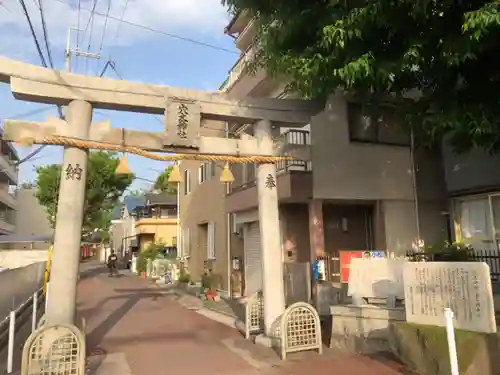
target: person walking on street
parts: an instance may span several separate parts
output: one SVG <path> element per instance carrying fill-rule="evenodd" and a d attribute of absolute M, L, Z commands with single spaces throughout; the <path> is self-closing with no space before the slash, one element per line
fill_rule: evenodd
<path fill-rule="evenodd" d="M 113 250 L 111 250 L 111 252 L 109 256 L 107 261 L 107 265 L 109 270 L 109 276 L 113 276 L 117 274 L 117 257 Z"/>

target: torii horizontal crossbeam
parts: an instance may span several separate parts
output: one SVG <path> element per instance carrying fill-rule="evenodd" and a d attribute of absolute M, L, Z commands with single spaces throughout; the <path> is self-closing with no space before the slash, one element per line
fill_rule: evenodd
<path fill-rule="evenodd" d="M 72 100 L 81 100 L 91 103 L 94 108 L 108 109 L 143 113 L 164 114 L 167 97 L 175 97 L 200 102 L 202 118 L 245 123 L 249 123 L 263 119 L 272 121 L 278 125 L 282 123 L 291 126 L 307 124 L 313 116 L 323 109 L 323 103 L 316 101 L 289 99 L 250 98 L 236 99 L 226 94 L 216 91 L 212 92 L 171 87 L 167 86 L 123 81 L 56 71 L 41 67 L 16 61 L 0 56 L 0 81 L 10 83 L 12 92 L 17 99 L 48 104 L 66 105 Z"/>
<path fill-rule="evenodd" d="M 118 146 L 139 148 L 146 151 L 158 152 L 195 153 L 206 155 L 260 156 L 278 156 L 283 154 L 281 144 L 275 144 L 275 148 L 271 154 L 264 153 L 257 140 L 253 136 L 242 135 L 240 139 L 232 139 L 201 136 L 198 141 L 199 145 L 197 149 L 190 149 L 172 146 L 164 148 L 165 140 L 169 138 L 165 133 L 140 131 L 117 128 L 112 128 L 109 121 L 91 124 L 88 141 L 105 143 Z M 4 120 L 3 140 L 38 144 L 45 139 L 56 136 L 72 137 L 72 128 L 66 121 L 55 118 L 49 117 L 47 122 L 36 122 L 20 120 Z M 288 156 L 294 156 L 292 151 Z"/>

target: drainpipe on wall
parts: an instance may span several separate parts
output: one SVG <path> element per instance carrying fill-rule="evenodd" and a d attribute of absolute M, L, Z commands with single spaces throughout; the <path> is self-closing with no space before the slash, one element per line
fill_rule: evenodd
<path fill-rule="evenodd" d="M 420 227 L 419 204 L 416 173 L 415 156 L 415 143 L 413 129 L 411 129 L 410 134 L 410 151 L 412 179 L 413 190 L 414 202 L 414 210 L 416 223 L 417 245 L 420 249 L 421 239 Z"/>
<path fill-rule="evenodd" d="M 181 248 L 181 238 L 180 217 L 180 182 L 177 182 L 177 216 L 176 220 L 177 224 L 177 245 L 176 243 L 177 251 L 177 258 L 179 259 L 183 254 Z M 180 170 L 180 161 L 176 161 L 179 168 Z"/>
<path fill-rule="evenodd" d="M 228 294 L 228 298 L 232 298 L 232 288 L 231 281 L 232 269 L 231 246 L 231 236 L 232 232 L 231 221 L 231 213 L 227 213 L 226 218 L 227 242 L 226 247 L 227 245 L 227 266 L 228 288 L 227 286 Z M 226 121 L 225 126 L 226 138 L 229 139 L 229 123 Z M 226 185 L 226 197 L 224 197 L 225 200 L 230 192 L 230 185 L 228 182 Z"/>

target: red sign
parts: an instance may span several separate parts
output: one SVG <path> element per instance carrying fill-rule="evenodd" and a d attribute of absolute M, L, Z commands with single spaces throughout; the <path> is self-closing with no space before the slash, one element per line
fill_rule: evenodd
<path fill-rule="evenodd" d="M 364 251 L 340 251 L 340 274 L 341 282 L 346 283 L 348 282 L 350 271 L 350 264 L 352 259 L 355 258 L 362 258 L 364 253 Z"/>

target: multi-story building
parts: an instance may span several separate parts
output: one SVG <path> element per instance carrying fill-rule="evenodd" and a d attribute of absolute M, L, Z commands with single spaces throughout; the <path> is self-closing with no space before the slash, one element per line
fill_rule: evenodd
<path fill-rule="evenodd" d="M 16 190 L 15 196 L 17 201 L 17 205 L 15 217 L 15 227 L 14 234 L 17 239 L 27 239 L 31 238 L 50 239 L 45 241 L 38 241 L 35 243 L 17 243 L 13 247 L 18 248 L 49 249 L 51 242 L 50 240 L 54 234 L 54 230 L 51 225 L 47 212 L 43 206 L 39 203 L 35 195 L 36 189 L 32 187 L 22 187 Z"/>
<path fill-rule="evenodd" d="M 182 161 L 180 165 L 182 180 L 180 184 L 179 201 L 181 232 L 181 239 L 179 249 L 179 256 L 186 259 L 193 280 L 199 281 L 205 268 L 211 269 L 213 273 L 219 275 L 222 282 L 221 288 L 227 290 L 229 283 L 229 256 L 228 252 L 231 232 L 228 228 L 228 220 L 224 202 L 228 187 L 219 181 L 224 164 L 210 162 Z M 203 120 L 202 129 L 203 136 L 228 137 L 227 123 Z"/>
<path fill-rule="evenodd" d="M 285 150 L 302 149 L 305 160 L 284 161 L 276 164 L 283 261 L 288 264 L 307 263 L 321 257 L 328 260 L 328 280 L 339 281 L 339 250 L 385 250 L 396 255 L 402 255 L 414 246 L 417 238 L 432 243 L 447 239 L 446 194 L 440 153 L 415 149 L 411 144 L 410 136 L 392 122 L 388 112 L 385 117 L 367 117 L 362 110 L 362 103 L 349 102 L 341 93 L 335 93 L 327 102 L 324 110 L 311 119 L 311 123 L 301 128 L 273 127 L 275 140 L 281 142 Z M 257 206 L 256 165 L 235 165 L 231 168 L 236 179 L 227 190 L 215 178 L 207 183 L 203 173 L 206 167 L 194 162 L 183 162 L 184 179 L 181 192 L 181 226 L 189 244 L 190 266 L 200 271 L 200 264 L 214 254 L 211 249 L 205 250 L 205 237 L 199 234 L 202 224 L 217 222 L 215 257 L 215 268 L 229 275 L 233 258 L 237 257 L 242 265 L 245 295 L 262 289 L 260 235 Z M 241 54 L 220 89 L 237 98 L 249 96 L 282 98 L 291 97 L 284 89 L 285 85 L 270 78 L 262 70 L 249 75 L 247 67 L 253 56 L 254 21 L 244 11 L 232 19 L 225 32 L 232 35 Z M 239 125 L 227 124 L 220 131 L 221 135 L 234 136 L 245 133 L 253 135 L 254 124 Z M 200 210 L 204 211 L 203 217 L 196 213 Z"/>
<path fill-rule="evenodd" d="M 150 244 L 162 244 L 168 247 L 177 247 L 178 227 L 177 204 L 177 196 L 174 194 L 168 194 L 164 193 L 158 194 L 149 193 L 145 195 L 144 204 L 136 207 L 134 211 L 135 215 L 135 231 L 137 238 L 137 244 L 140 251 L 145 250 Z"/>
<path fill-rule="evenodd" d="M 498 253 L 500 246 L 500 176 L 497 171 L 500 161 L 500 155 L 491 155 L 483 150 L 476 149 L 464 154 L 454 154 L 448 145 L 443 146 L 443 157 L 447 192 L 450 198 L 452 229 L 455 239 L 464 241 L 469 244 L 475 249 L 490 253 Z M 500 271 L 498 263 L 494 268 L 495 274 Z"/>
<path fill-rule="evenodd" d="M 19 159 L 17 152 L 11 143 L 0 139 L 0 235 L 10 234 L 14 232 L 15 228 L 15 213 L 17 209 L 17 200 L 15 195 L 10 193 L 10 187 L 18 184 L 18 168 L 14 165 Z"/>
<path fill-rule="evenodd" d="M 113 250 L 118 254 L 124 255 L 128 252 L 137 248 L 137 239 L 135 226 L 136 222 L 136 208 L 144 205 L 144 197 L 130 196 L 124 196 L 123 203 L 116 207 L 112 214 L 110 230 L 109 229 Z"/>

